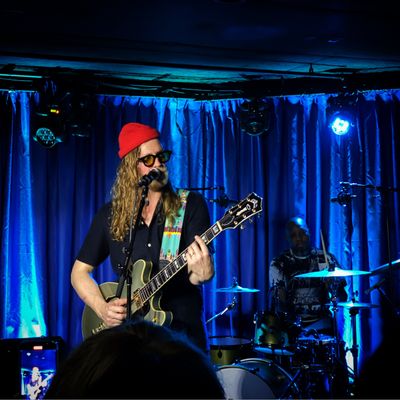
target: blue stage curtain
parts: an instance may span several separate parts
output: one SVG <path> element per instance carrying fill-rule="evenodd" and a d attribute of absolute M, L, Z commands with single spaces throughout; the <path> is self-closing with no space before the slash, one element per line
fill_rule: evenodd
<path fill-rule="evenodd" d="M 118 161 L 118 133 L 124 123 L 134 121 L 150 124 L 159 129 L 164 146 L 174 151 L 169 165 L 172 183 L 177 187 L 200 188 L 222 186 L 230 200 L 239 201 L 253 191 L 263 198 L 263 209 L 259 216 L 244 224 L 244 229 L 228 229 L 214 240 L 216 278 L 204 287 L 206 317 L 213 320 L 207 325 L 210 336 L 232 335 L 252 340 L 255 328 L 253 317 L 267 308 L 268 267 L 272 258 L 287 247 L 283 228 L 287 218 L 301 213 L 308 222 L 314 243 L 319 247 L 323 238 L 327 249 L 335 254 L 344 269 L 369 271 L 398 258 L 400 249 L 399 194 L 392 191 L 387 193 L 370 188 L 351 188 L 355 196 L 349 206 L 343 207 L 329 200 L 338 194 L 340 181 L 395 188 L 400 186 L 399 169 L 400 156 L 399 131 L 400 113 L 399 104 L 400 90 L 362 93 L 357 106 L 357 123 L 351 136 L 337 137 L 328 130 L 325 113 L 328 95 L 278 97 L 273 99 L 274 123 L 271 133 L 255 136 L 240 131 L 240 99 L 207 101 L 179 99 L 112 96 L 97 96 L 94 107 L 95 119 L 92 135 L 88 138 L 71 136 L 50 150 L 31 140 L 30 121 L 33 117 L 31 110 L 38 98 L 36 93 L 2 92 L 0 96 L 1 206 L 1 289 L 1 336 L 7 338 L 60 335 L 72 348 L 81 341 L 81 318 L 83 305 L 70 286 L 71 266 L 97 209 L 108 200 Z M 358 293 L 358 301 L 377 303 L 380 307 L 361 311 L 357 319 L 360 364 L 381 342 L 392 311 L 377 290 L 368 295 L 363 292 L 382 276 L 378 276 L 347 278 L 349 291 Z M 220 317 L 213 318 L 233 300 L 234 294 L 216 292 L 216 288 L 232 286 L 234 278 L 243 287 L 260 289 L 258 293 L 236 294 L 237 306 Z M 226 207 L 213 201 L 224 194 L 221 189 L 201 191 L 208 200 L 212 222 L 219 220 L 233 203 Z M 341 333 L 350 348 L 353 340 L 348 310 L 339 310 L 338 317 Z M 398 304 L 397 270 L 383 286 L 394 307 Z M 99 282 L 113 280 L 108 261 L 94 275 Z M 390 222 L 390 255 L 388 254 L 386 221 Z"/>

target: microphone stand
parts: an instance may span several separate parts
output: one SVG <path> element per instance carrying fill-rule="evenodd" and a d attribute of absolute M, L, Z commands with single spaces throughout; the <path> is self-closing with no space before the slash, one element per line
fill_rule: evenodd
<path fill-rule="evenodd" d="M 221 206 L 222 207 L 226 208 L 231 204 L 237 204 L 238 202 L 237 200 L 233 200 L 228 198 L 228 196 L 224 193 L 215 199 L 211 199 L 207 198 L 208 201 L 212 203 L 215 203 Z"/>
<path fill-rule="evenodd" d="M 218 317 L 223 315 L 224 314 L 228 311 L 232 309 L 236 306 L 237 302 L 237 301 L 236 297 L 234 297 L 231 303 L 230 303 L 221 311 L 206 321 L 206 325 L 207 324 Z"/>
<path fill-rule="evenodd" d="M 355 187 L 360 188 L 377 190 L 383 196 L 383 205 L 385 213 L 385 223 L 387 247 L 388 259 L 389 259 L 388 266 L 389 273 L 392 273 L 391 239 L 390 234 L 390 220 L 389 213 L 388 192 L 400 192 L 400 188 L 377 186 L 369 184 L 362 184 L 350 182 L 339 182 L 346 192 L 349 187 Z M 350 310 L 350 314 L 352 323 L 353 339 L 353 344 L 350 350 L 353 356 L 353 364 L 354 362 L 353 373 L 354 377 L 358 379 L 358 347 L 356 333 L 356 325 L 355 316 L 359 312 Z M 393 306 L 395 316 L 398 317 L 398 313 L 387 295 L 383 291 L 379 285 L 378 290 L 382 297 L 386 299 L 389 304 Z M 351 212 L 351 205 L 350 208 L 349 224 L 352 223 Z M 390 281 L 394 284 L 395 280 L 389 276 Z M 352 225 L 351 227 L 351 233 L 352 231 Z"/>
<path fill-rule="evenodd" d="M 149 187 L 148 189 L 148 184 L 142 186 L 143 188 L 141 198 L 138 211 L 133 230 L 131 232 L 130 240 L 127 248 L 124 248 L 123 251 L 125 254 L 125 259 L 118 285 L 116 293 L 116 297 L 120 298 L 121 296 L 124 284 L 126 281 L 127 295 L 127 318 L 131 318 L 131 303 L 132 281 L 132 274 L 128 267 L 130 262 L 137 231 L 140 223 L 143 209 L 146 203 Z"/>
<path fill-rule="evenodd" d="M 224 186 L 213 186 L 211 187 L 194 187 L 182 188 L 185 190 L 203 190 L 201 191 L 210 190 L 219 190 L 222 192 L 221 195 L 214 199 L 206 198 L 206 200 L 212 203 L 215 203 L 219 205 L 224 208 L 226 208 L 231 204 L 237 204 L 238 202 L 237 200 L 229 199 L 227 195 L 225 194 L 225 190 Z"/>
<path fill-rule="evenodd" d="M 210 187 L 191 187 L 183 188 L 181 189 L 188 190 L 219 190 L 223 191 L 225 190 L 224 186 L 218 186 L 212 187 L 212 186 Z"/>

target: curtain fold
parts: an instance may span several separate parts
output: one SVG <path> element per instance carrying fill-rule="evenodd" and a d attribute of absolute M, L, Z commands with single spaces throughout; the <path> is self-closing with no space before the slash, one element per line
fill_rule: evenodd
<path fill-rule="evenodd" d="M 240 131 L 240 106 L 243 100 L 194 101 L 188 99 L 97 96 L 93 110 L 94 124 L 92 135 L 87 138 L 71 136 L 51 149 L 45 149 L 31 139 L 30 123 L 32 106 L 38 101 L 37 93 L 0 93 L 1 217 L 1 337 L 8 338 L 46 335 L 63 337 L 72 349 L 81 341 L 81 318 L 83 305 L 72 289 L 69 276 L 72 264 L 97 209 L 108 200 L 117 165 L 118 133 L 124 123 L 134 121 L 150 124 L 160 130 L 162 144 L 174 151 L 169 164 L 172 183 L 176 188 L 191 187 L 201 191 L 208 201 L 212 223 L 220 219 L 233 203 L 254 192 L 263 198 L 263 213 L 244 224 L 244 229 L 227 230 L 214 239 L 216 278 L 204 287 L 206 319 L 212 318 L 233 300 L 234 294 L 216 292 L 217 288 L 231 286 L 235 278 L 242 287 L 258 288 L 261 292 L 236 295 L 237 307 L 207 324 L 210 337 L 231 335 L 252 339 L 254 334 L 254 314 L 267 309 L 268 266 L 272 258 L 288 246 L 283 232 L 287 218 L 301 213 L 308 222 L 314 243 L 320 247 L 324 241 L 329 251 L 335 254 L 344 269 L 369 271 L 400 257 L 399 194 L 394 188 L 399 188 L 400 140 L 398 132 L 400 123 L 399 90 L 363 93 L 357 105 L 357 123 L 352 134 L 345 137 L 334 136 L 328 129 L 325 114 L 328 95 L 294 96 L 273 99 L 274 123 L 271 133 L 255 136 Z M 361 312 L 357 319 L 360 363 L 376 349 L 393 319 L 390 308 L 377 290 L 365 295 L 365 290 L 381 276 L 348 278 L 348 289 L 360 301 L 378 303 L 379 307 Z M 346 208 L 330 201 L 338 192 L 342 181 L 358 183 L 372 188 L 350 187 L 355 197 Z M 343 336 L 350 348 L 353 340 L 348 310 L 340 310 L 338 318 Z M 398 306 L 398 270 L 393 269 L 385 287 L 393 305 Z M 93 275 L 100 282 L 115 280 L 107 260 Z M 221 203 L 224 193 L 232 203 Z"/>

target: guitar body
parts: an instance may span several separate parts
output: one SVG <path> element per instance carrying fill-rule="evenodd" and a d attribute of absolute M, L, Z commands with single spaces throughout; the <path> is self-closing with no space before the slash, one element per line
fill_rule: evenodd
<path fill-rule="evenodd" d="M 152 297 L 144 304 L 139 304 L 134 300 L 136 291 L 149 283 L 153 265 L 151 261 L 139 260 L 134 263 L 132 270 L 132 289 L 131 314 L 131 318 L 143 318 L 158 325 L 169 325 L 172 321 L 173 317 L 171 312 L 162 310 L 160 304 L 162 295 L 158 293 Z M 107 328 L 103 322 L 91 308 L 86 305 L 84 308 L 82 318 L 82 335 L 84 339 Z M 106 282 L 99 285 L 100 290 L 104 298 L 108 302 L 116 298 L 118 286 L 118 282 Z M 120 297 L 126 298 L 127 292 L 126 283 L 125 283 Z"/>
<path fill-rule="evenodd" d="M 45 378 L 41 383 L 37 383 L 36 385 L 32 386 L 27 385 L 27 389 L 28 395 L 29 400 L 36 400 L 40 395 L 42 391 L 42 389 L 48 385 L 48 382 L 54 375 L 55 374 L 51 374 Z"/>

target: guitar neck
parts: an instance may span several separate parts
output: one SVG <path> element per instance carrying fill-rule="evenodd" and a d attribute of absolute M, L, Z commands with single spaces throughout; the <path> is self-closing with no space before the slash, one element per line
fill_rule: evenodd
<path fill-rule="evenodd" d="M 187 248 L 181 253 L 172 261 L 162 269 L 146 284 L 142 288 L 138 289 L 138 293 L 143 304 L 146 302 L 183 268 L 187 265 L 187 254 L 188 248 Z M 200 236 L 207 246 L 219 233 L 223 231 L 222 227 L 218 221 L 208 229 Z"/>

